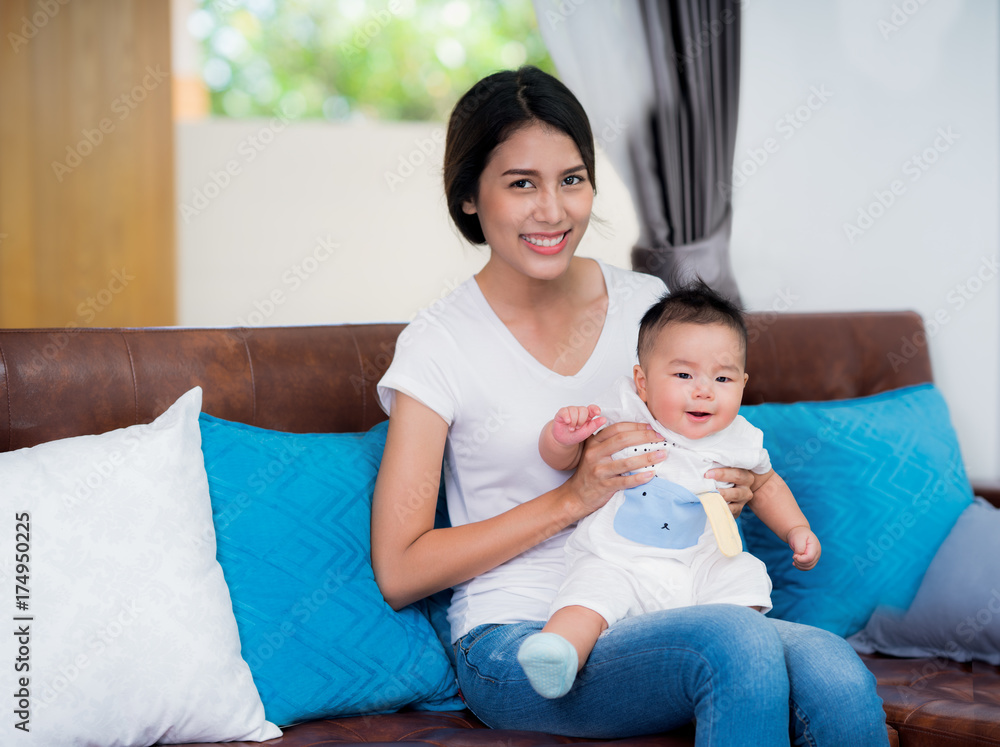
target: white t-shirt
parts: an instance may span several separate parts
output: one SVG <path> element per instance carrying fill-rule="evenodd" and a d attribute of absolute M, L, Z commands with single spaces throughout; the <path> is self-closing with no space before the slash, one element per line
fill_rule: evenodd
<path fill-rule="evenodd" d="M 568 474 L 548 467 L 538 454 L 538 433 L 562 406 L 589 404 L 635 364 L 638 324 L 646 310 L 667 291 L 661 279 L 600 263 L 609 297 L 608 310 L 594 351 L 579 372 L 571 376 L 560 375 L 542 365 L 525 350 L 492 310 L 473 277 L 420 314 L 399 335 L 392 363 L 376 389 L 383 408 L 390 414 L 396 391 L 404 392 L 439 414 L 450 425 L 445 450 L 445 488 L 451 524 L 457 526 L 490 518 L 562 485 Z M 567 571 L 563 546 L 572 526 L 492 570 L 455 587 L 449 614 L 453 641 L 479 624 L 547 620 L 549 605 Z M 600 325 L 600 319 L 582 323 Z M 593 331 L 581 328 L 579 336 Z"/>

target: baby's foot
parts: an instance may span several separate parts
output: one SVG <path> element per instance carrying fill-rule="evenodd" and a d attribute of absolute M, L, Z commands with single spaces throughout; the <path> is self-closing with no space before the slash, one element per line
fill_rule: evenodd
<path fill-rule="evenodd" d="M 527 637 L 520 646 L 517 657 L 534 690 L 541 696 L 549 699 L 562 697 L 571 689 L 578 669 L 578 654 L 570 642 L 558 634 L 541 632 Z"/>

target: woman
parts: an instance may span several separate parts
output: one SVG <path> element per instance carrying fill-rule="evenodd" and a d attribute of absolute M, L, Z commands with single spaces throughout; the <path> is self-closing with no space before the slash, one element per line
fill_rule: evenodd
<path fill-rule="evenodd" d="M 657 451 L 613 462 L 610 456 L 624 447 L 659 440 L 645 425 L 623 423 L 608 427 L 589 441 L 578 469 L 570 476 L 545 466 L 536 449 L 540 429 L 562 405 L 591 400 L 634 364 L 638 319 L 665 290 L 660 280 L 573 256 L 589 222 L 595 188 L 593 139 L 584 111 L 571 92 L 551 76 L 531 67 L 485 77 L 460 100 L 450 118 L 445 155 L 445 188 L 450 215 L 467 240 L 490 247 L 486 266 L 432 309 L 421 313 L 399 338 L 392 365 L 379 385 L 379 396 L 391 419 L 375 493 L 372 518 L 373 566 L 385 599 L 396 609 L 444 588 L 456 588 L 449 613 L 461 691 L 471 710 L 490 726 L 606 738 L 664 731 L 696 719 L 698 745 L 788 745 L 790 727 L 797 741 L 833 746 L 886 744 L 884 717 L 871 675 L 843 639 L 813 628 L 769 619 L 750 609 L 727 605 L 710 605 L 665 611 L 621 621 L 603 634 L 570 692 L 558 701 L 547 700 L 535 694 L 515 658 L 522 638 L 540 630 L 565 569 L 562 546 L 574 523 L 605 503 L 616 491 L 644 483 L 652 473 L 635 471 L 663 457 Z M 748 471 L 719 468 L 707 476 L 736 485 L 722 493 L 737 514 L 750 496 Z M 435 506 L 443 458 L 451 528 L 434 529 Z"/>

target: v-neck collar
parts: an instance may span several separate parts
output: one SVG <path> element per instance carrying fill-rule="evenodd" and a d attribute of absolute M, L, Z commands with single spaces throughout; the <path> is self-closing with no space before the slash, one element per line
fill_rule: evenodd
<path fill-rule="evenodd" d="M 520 342 L 502 321 L 487 300 L 474 276 L 469 278 L 474 303 L 480 308 L 481 313 L 513 352 L 520 357 L 530 370 L 545 378 L 556 376 L 566 381 L 585 380 L 591 376 L 595 369 L 599 369 L 606 355 L 609 334 L 608 315 L 614 303 L 612 296 L 612 283 L 608 269 L 602 261 L 595 259 L 601 271 L 608 299 L 608 303 L 598 340 L 591 354 L 580 370 L 571 375 L 560 374 L 544 365 L 533 356 Z"/>

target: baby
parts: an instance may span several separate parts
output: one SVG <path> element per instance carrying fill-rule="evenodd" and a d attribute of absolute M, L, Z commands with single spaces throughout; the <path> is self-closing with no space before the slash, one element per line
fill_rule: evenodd
<path fill-rule="evenodd" d="M 763 563 L 742 549 L 733 517 L 716 490 L 725 486 L 703 476 L 714 467 L 739 467 L 754 472 L 750 509 L 792 548 L 794 565 L 803 571 L 813 568 L 820 555 L 820 543 L 784 481 L 772 470 L 761 432 L 738 414 L 747 376 L 745 372 L 747 330 L 740 310 L 699 281 L 665 296 L 643 316 L 638 336 L 638 361 L 631 378 L 623 376 L 603 403 L 562 408 L 543 429 L 538 443 L 541 456 L 553 469 L 570 470 L 577 466 L 586 439 L 608 422 L 647 422 L 664 438 L 663 442 L 628 449 L 613 455 L 619 459 L 650 449 L 664 449 L 667 457 L 648 469 L 656 473 L 648 483 L 616 493 L 606 505 L 581 521 L 566 542 L 569 572 L 550 608 L 550 618 L 541 632 L 524 639 L 517 656 L 533 688 L 546 699 L 566 695 L 601 633 L 616 621 L 643 613 L 697 604 L 728 603 L 769 611 L 771 584 Z"/>

